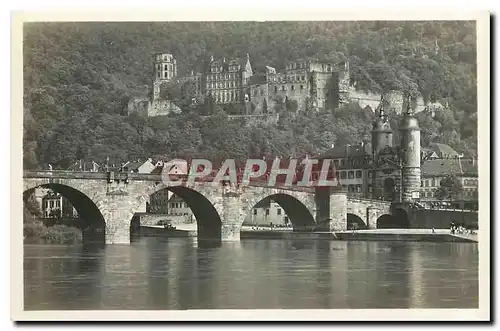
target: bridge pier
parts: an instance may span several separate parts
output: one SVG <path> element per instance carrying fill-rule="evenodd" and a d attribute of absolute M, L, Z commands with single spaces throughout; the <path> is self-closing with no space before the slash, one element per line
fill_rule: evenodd
<path fill-rule="evenodd" d="M 232 192 L 223 194 L 222 200 L 222 207 L 219 213 L 221 220 L 221 242 L 229 242 L 240 241 L 240 232 L 244 217 L 243 212 L 243 204 L 240 195 Z"/>
<path fill-rule="evenodd" d="M 368 207 L 367 210 L 366 221 L 366 225 L 368 229 L 376 229 L 377 227 L 377 221 L 380 216 L 384 213 L 379 210 L 378 208 Z"/>
<path fill-rule="evenodd" d="M 107 244 L 130 244 L 130 226 L 132 215 L 125 211 L 121 210 L 112 210 L 104 216 L 106 221 L 105 242 Z"/>
<path fill-rule="evenodd" d="M 334 192 L 330 194 L 330 218 L 329 231 L 333 232 L 334 231 L 343 231 L 347 230 L 347 194 L 344 192 Z"/>

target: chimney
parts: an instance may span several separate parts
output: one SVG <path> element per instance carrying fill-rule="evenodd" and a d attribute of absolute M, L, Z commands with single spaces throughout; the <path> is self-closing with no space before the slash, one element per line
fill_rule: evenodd
<path fill-rule="evenodd" d="M 345 148 L 345 152 L 346 156 L 349 154 L 349 150 L 351 145 L 350 144 L 346 144 Z"/>

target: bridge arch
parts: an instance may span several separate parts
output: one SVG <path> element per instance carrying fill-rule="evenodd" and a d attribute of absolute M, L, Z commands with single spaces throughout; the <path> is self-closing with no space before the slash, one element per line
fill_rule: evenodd
<path fill-rule="evenodd" d="M 90 197 L 79 189 L 71 185 L 59 183 L 43 183 L 38 185 L 33 185 L 24 189 L 23 194 L 23 200 L 25 201 L 34 193 L 35 189 L 39 187 L 49 189 L 59 194 L 69 200 L 77 212 L 79 217 L 83 222 L 79 227 L 82 232 L 83 242 L 86 244 L 91 243 L 104 244 L 105 242 L 106 224 L 105 219 L 99 208 Z"/>
<path fill-rule="evenodd" d="M 251 214 L 255 206 L 256 206 L 267 200 L 271 200 L 277 203 L 282 208 L 284 212 L 289 218 L 290 223 L 295 231 L 310 229 L 314 229 L 316 225 L 315 219 L 310 210 L 310 206 L 308 206 L 297 197 L 283 192 L 277 192 L 275 193 L 266 194 L 248 201 L 247 206 L 243 208 L 243 218 L 244 218 Z"/>
<path fill-rule="evenodd" d="M 221 213 L 219 206 L 210 193 L 208 188 L 206 188 L 201 185 L 198 187 L 176 186 L 168 186 L 162 183 L 156 184 L 155 184 L 147 188 L 145 194 L 139 196 L 139 202 L 134 210 L 138 210 L 139 206 L 146 203 L 150 196 L 156 192 L 163 190 L 168 190 L 181 198 L 189 207 L 195 216 L 197 225 L 197 234 L 198 240 L 221 241 L 221 237 L 222 223 L 220 215 Z"/>
<path fill-rule="evenodd" d="M 363 229 L 367 228 L 367 225 L 363 219 L 359 216 L 355 214 L 351 213 L 347 213 L 347 229 Z"/>
<path fill-rule="evenodd" d="M 392 215 L 384 214 L 379 217 L 376 222 L 376 227 L 381 229 L 394 228 L 409 228 L 409 221 L 407 212 L 404 209 L 397 208 L 392 211 Z"/>

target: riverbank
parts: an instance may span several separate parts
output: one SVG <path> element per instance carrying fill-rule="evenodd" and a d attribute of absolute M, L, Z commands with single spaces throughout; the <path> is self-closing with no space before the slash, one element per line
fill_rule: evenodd
<path fill-rule="evenodd" d="M 355 241 L 406 241 L 429 242 L 477 242 L 478 238 L 477 234 L 451 234 L 448 229 L 436 229 L 433 233 L 432 229 L 375 229 L 373 230 L 341 231 L 335 233 L 338 240 Z"/>
<path fill-rule="evenodd" d="M 63 225 L 44 226 L 42 222 L 34 222 L 32 223 L 25 223 L 23 227 L 23 234 L 25 243 L 41 243 L 39 242 L 50 244 L 67 244 L 82 243 L 82 233 L 80 229 Z"/>
<path fill-rule="evenodd" d="M 477 234 L 452 234 L 446 229 L 436 229 L 433 234 L 432 229 L 382 229 L 366 230 L 327 232 L 294 232 L 289 229 L 279 229 L 261 228 L 257 230 L 248 227 L 244 227 L 240 233 L 240 239 L 303 239 L 326 240 L 359 241 L 403 241 L 426 242 L 478 242 Z M 196 229 L 192 228 L 169 230 L 165 229 L 161 226 L 146 226 L 141 228 L 141 233 L 147 235 L 162 235 L 170 237 L 196 237 Z"/>

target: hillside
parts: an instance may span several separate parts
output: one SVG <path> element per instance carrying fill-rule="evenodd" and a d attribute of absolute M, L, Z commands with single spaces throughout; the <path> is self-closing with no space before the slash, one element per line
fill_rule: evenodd
<path fill-rule="evenodd" d="M 215 119 L 204 122 L 188 111 L 176 117 L 149 119 L 124 116 L 123 110 L 130 98 L 148 93 L 152 72 L 152 52 L 171 52 L 178 60 L 179 74 L 186 72 L 207 54 L 230 57 L 249 53 L 255 71 L 261 71 L 266 64 L 281 69 L 285 61 L 313 57 L 334 62 L 349 58 L 351 65 L 351 81 L 358 89 L 376 92 L 393 89 L 408 90 L 431 101 L 447 99 L 451 109 L 438 113 L 434 119 L 428 114 L 419 114 L 423 129 L 423 144 L 433 141 L 447 143 L 460 151 L 476 149 L 477 125 L 475 27 L 473 22 L 279 22 L 273 23 L 239 22 L 191 23 L 36 23 L 26 24 L 24 34 L 24 167 L 33 168 L 50 164 L 63 168 L 76 159 L 83 157 L 101 162 L 107 157 L 117 163 L 128 159 L 161 154 L 172 156 L 189 153 L 193 157 L 217 152 L 222 157 L 236 156 L 248 157 L 250 153 L 291 154 L 314 153 L 322 151 L 332 144 L 354 143 L 369 138 L 371 116 L 354 105 L 338 110 L 330 110 L 325 114 L 299 116 L 295 119 L 283 118 L 276 129 L 260 125 L 242 129 L 238 123 L 227 122 L 222 113 Z"/>

